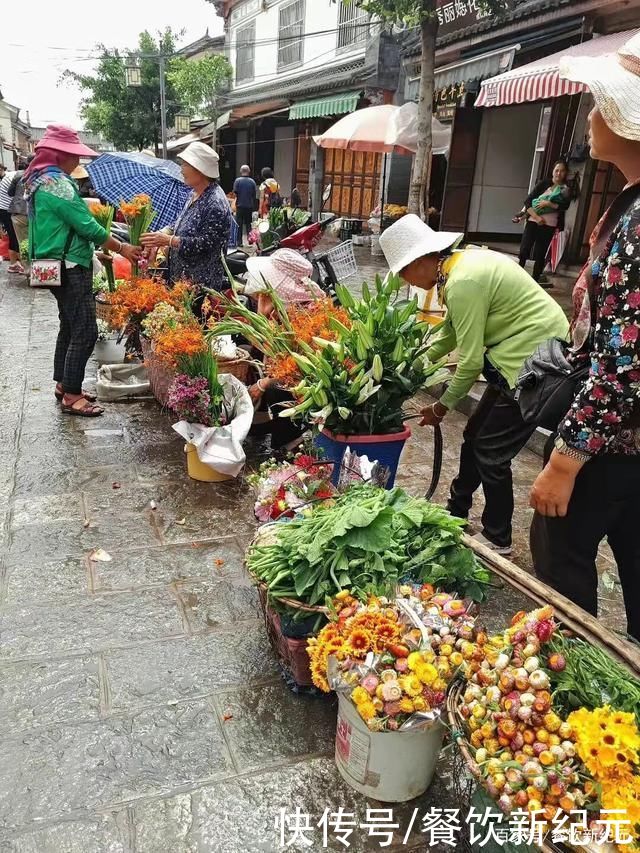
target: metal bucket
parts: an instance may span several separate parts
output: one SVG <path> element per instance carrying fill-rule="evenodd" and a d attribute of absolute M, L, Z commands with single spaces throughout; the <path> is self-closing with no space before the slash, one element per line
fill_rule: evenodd
<path fill-rule="evenodd" d="M 346 782 L 353 788 L 364 795 L 383 802 L 404 802 L 421 795 L 431 783 L 442 746 L 445 730 L 444 726 L 438 719 L 429 727 L 407 732 L 370 732 L 354 706 L 345 696 L 339 695 L 335 758 L 338 770 Z"/>

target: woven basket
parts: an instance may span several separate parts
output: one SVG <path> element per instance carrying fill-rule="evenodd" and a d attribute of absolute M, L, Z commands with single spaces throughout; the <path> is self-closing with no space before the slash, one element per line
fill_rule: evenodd
<path fill-rule="evenodd" d="M 167 366 L 159 359 L 154 355 L 152 343 L 148 339 L 141 335 L 140 337 L 144 362 L 147 369 L 148 376 L 152 393 L 161 406 L 166 407 L 168 400 L 168 391 L 176 375 L 175 370 Z"/>
<path fill-rule="evenodd" d="M 466 534 L 462 540 L 492 571 L 516 589 L 525 594 L 539 606 L 552 604 L 556 617 L 561 624 L 586 641 L 601 648 L 636 677 L 640 677 L 640 652 L 637 647 L 606 629 L 592 616 L 583 611 L 563 596 L 503 557 L 496 554 Z M 464 732 L 465 722 L 459 711 L 465 686 L 464 680 L 457 680 L 448 689 L 446 708 L 452 738 L 457 745 L 470 773 L 481 787 L 486 790 L 486 783 L 473 757 L 472 749 Z M 598 845 L 591 843 L 575 848 L 587 853 L 616 853 L 613 845 Z M 575 849 L 566 844 L 554 844 L 548 836 L 540 848 L 545 853 L 554 853 Z"/>
<path fill-rule="evenodd" d="M 220 374 L 228 374 L 235 377 L 245 384 L 249 384 L 250 377 L 253 369 L 253 362 L 249 354 L 244 350 L 238 348 L 235 359 L 229 360 L 218 358 L 218 369 Z"/>
<path fill-rule="evenodd" d="M 104 321 L 111 327 L 113 327 L 112 321 L 113 309 L 111 305 L 105 302 L 95 299 L 96 319 Z"/>

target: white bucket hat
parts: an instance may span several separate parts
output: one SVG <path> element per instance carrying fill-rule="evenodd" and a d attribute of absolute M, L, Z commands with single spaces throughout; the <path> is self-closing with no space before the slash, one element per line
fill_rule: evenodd
<path fill-rule="evenodd" d="M 410 264 L 417 259 L 430 254 L 438 254 L 458 243 L 464 237 L 463 233 L 443 232 L 434 231 L 415 214 L 407 214 L 384 231 L 380 236 L 380 246 L 392 272 L 398 274 Z"/>
<path fill-rule="evenodd" d="M 211 179 L 215 179 L 219 178 L 219 155 L 208 145 L 200 141 L 196 141 L 189 144 L 185 150 L 177 158 L 183 160 L 206 176 Z"/>
<path fill-rule="evenodd" d="M 621 47 L 616 54 L 600 57 L 596 60 L 592 57 L 566 57 L 560 61 L 559 70 L 561 78 L 585 84 L 590 90 L 607 126 L 618 136 L 640 142 L 640 34 L 636 34 Z"/>

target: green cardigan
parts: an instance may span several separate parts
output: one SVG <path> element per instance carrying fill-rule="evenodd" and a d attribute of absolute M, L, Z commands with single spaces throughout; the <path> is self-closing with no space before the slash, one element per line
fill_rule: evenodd
<path fill-rule="evenodd" d="M 569 324 L 561 307 L 511 258 L 490 250 L 467 248 L 456 262 L 443 289 L 447 315 L 427 356 L 433 362 L 458 349 L 458 365 L 448 388 L 440 400 L 450 410 L 466 395 L 482 373 L 485 355 L 512 389 L 524 362 L 544 340 L 554 337 L 568 340 Z"/>
<path fill-rule="evenodd" d="M 62 260 L 69 233 L 73 232 L 71 243 L 65 259 L 72 263 L 88 268 L 92 265 L 94 246 L 103 244 L 109 236 L 104 228 L 96 222 L 79 194 L 75 183 L 68 176 L 56 176 L 41 185 L 35 190 L 32 207 L 35 212 L 29 222 L 29 249 L 30 257 L 41 258 L 54 258 Z"/>

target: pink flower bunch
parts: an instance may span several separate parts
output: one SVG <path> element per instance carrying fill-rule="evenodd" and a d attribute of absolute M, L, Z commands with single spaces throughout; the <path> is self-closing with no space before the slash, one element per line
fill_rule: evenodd
<path fill-rule="evenodd" d="M 210 406 L 211 402 L 208 381 L 203 377 L 192 378 L 184 374 L 177 374 L 169 390 L 167 404 L 170 409 L 182 420 L 192 423 L 197 423 L 206 426 L 211 426 Z"/>

